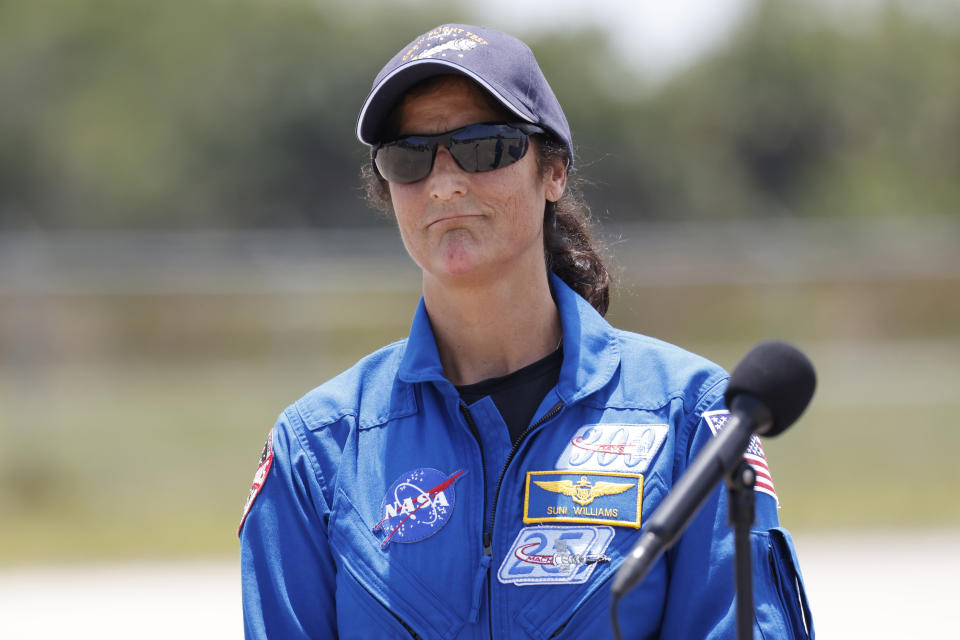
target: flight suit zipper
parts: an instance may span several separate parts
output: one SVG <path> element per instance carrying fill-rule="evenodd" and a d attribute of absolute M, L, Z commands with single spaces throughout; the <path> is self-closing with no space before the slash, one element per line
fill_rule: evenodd
<path fill-rule="evenodd" d="M 471 608 L 468 619 L 472 624 L 478 620 L 481 603 L 481 594 L 483 583 L 488 581 L 489 568 L 492 558 L 492 549 L 488 544 L 488 537 L 485 529 L 482 533 L 482 552 L 480 564 L 475 574 L 472 586 Z M 486 506 L 488 498 L 487 494 L 486 467 L 482 441 L 473 417 L 465 403 L 461 400 L 459 408 L 464 417 L 467 424 L 478 445 L 481 461 L 481 481 L 483 488 L 483 496 L 481 521 L 486 522 Z"/>
<path fill-rule="evenodd" d="M 484 538 L 484 545 L 485 549 L 490 548 L 492 553 L 492 537 L 501 486 L 508 468 L 524 440 L 531 432 L 558 414 L 565 404 L 559 400 L 549 411 L 537 421 L 528 427 L 519 435 L 506 459 L 498 480 L 494 494 L 492 508 L 490 516 L 489 527 L 485 533 Z"/>
<path fill-rule="evenodd" d="M 563 401 L 558 401 L 546 414 L 525 429 L 514 442 L 500 473 L 494 493 L 489 522 L 489 526 L 485 526 L 482 534 L 483 554 L 480 567 L 474 582 L 473 602 L 471 612 L 471 622 L 476 621 L 480 604 L 480 595 L 479 590 L 485 581 L 487 585 L 487 600 L 491 602 L 491 582 L 489 578 L 489 570 L 492 563 L 493 550 L 492 545 L 492 537 L 500 491 L 506 472 L 524 440 L 531 432 L 558 414 L 564 406 Z M 474 420 L 466 404 L 461 401 L 460 409 L 464 416 L 470 429 L 478 443 L 481 455 L 481 464 L 484 476 L 486 472 L 482 443 Z M 487 491 L 485 478 L 483 482 L 484 489 L 483 512 L 486 518 Z M 494 638 L 492 626 L 492 610 L 489 617 L 490 631 L 490 637 Z"/>

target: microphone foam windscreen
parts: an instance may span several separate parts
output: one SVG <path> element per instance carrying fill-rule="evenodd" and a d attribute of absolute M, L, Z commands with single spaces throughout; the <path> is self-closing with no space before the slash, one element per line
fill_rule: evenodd
<path fill-rule="evenodd" d="M 763 435 L 770 436 L 777 435 L 793 424 L 807 407 L 816 387 L 816 376 L 813 365 L 806 355 L 798 349 L 783 341 L 765 341 L 754 346 L 733 370 L 725 395 L 726 404 L 729 408 L 733 400 L 740 394 L 749 394 L 764 404 L 770 411 L 773 418 L 773 426 Z"/>

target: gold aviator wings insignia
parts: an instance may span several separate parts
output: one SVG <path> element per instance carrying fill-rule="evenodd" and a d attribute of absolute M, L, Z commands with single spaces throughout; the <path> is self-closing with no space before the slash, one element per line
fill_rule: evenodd
<path fill-rule="evenodd" d="M 570 496 L 575 496 L 576 488 L 573 482 L 569 480 L 563 480 L 561 481 L 534 481 L 534 484 L 548 491 L 559 493 Z"/>
<path fill-rule="evenodd" d="M 536 485 L 548 491 L 571 496 L 574 502 L 583 506 L 590 504 L 597 497 L 622 493 L 628 490 L 635 485 L 631 483 L 617 483 L 602 481 L 592 484 L 587 479 L 585 475 L 575 484 L 572 480 L 549 481 L 533 481 Z"/>

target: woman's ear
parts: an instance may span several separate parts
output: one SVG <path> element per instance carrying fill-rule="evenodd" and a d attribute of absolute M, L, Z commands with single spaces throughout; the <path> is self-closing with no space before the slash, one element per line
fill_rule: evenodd
<path fill-rule="evenodd" d="M 557 157 L 552 157 L 550 166 L 544 176 L 545 186 L 545 196 L 548 201 L 555 202 L 560 199 L 564 192 L 567 178 L 567 168 L 564 159 Z"/>

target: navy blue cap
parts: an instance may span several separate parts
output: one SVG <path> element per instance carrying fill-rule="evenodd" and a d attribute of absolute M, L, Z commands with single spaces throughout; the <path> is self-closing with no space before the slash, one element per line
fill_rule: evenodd
<path fill-rule="evenodd" d="M 571 166 L 573 158 L 572 138 L 567 120 L 559 103 L 528 46 L 516 38 L 489 28 L 457 24 L 447 24 L 435 28 L 418 37 L 393 57 L 378 74 L 360 112 L 357 123 L 357 138 L 366 145 L 374 146 L 380 142 L 381 129 L 387 117 L 403 94 L 420 81 L 437 75 L 460 74 L 472 79 L 519 119 L 543 127 L 568 149 Z"/>

